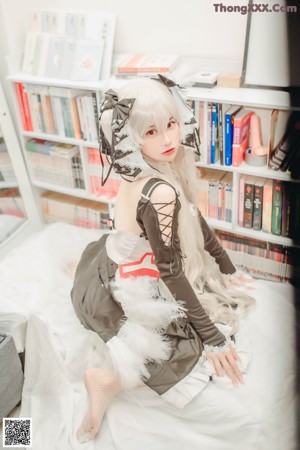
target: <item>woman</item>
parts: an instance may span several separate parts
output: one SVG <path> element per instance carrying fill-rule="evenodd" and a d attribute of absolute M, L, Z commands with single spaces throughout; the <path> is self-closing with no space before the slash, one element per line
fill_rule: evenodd
<path fill-rule="evenodd" d="M 104 368 L 88 368 L 85 374 L 85 382 L 91 405 L 76 435 L 81 443 L 97 435 L 104 414 L 111 401 L 120 390 L 134 388 L 144 383 L 177 407 L 182 408 L 212 380 L 237 385 L 243 382 L 243 375 L 249 360 L 240 358 L 238 333 L 241 316 L 254 303 L 252 298 L 233 287 L 229 280 L 236 277 L 235 268 L 196 208 L 197 196 L 195 154 L 199 154 L 199 139 L 196 121 L 190 109 L 183 99 L 178 86 L 160 75 L 157 79 L 142 79 L 128 83 L 118 94 L 109 90 L 101 107 L 100 127 L 101 149 L 111 158 L 111 167 L 123 177 L 115 207 L 114 232 L 87 247 L 77 268 L 72 295 L 73 307 L 84 326 L 97 332 L 109 349 L 109 360 Z"/>

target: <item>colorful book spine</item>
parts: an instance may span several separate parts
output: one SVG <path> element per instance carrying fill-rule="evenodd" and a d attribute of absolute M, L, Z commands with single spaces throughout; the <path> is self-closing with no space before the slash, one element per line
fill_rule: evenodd
<path fill-rule="evenodd" d="M 244 202 L 244 210 L 243 227 L 251 229 L 253 226 L 253 222 L 254 200 L 254 192 L 255 178 L 252 176 L 248 176 L 246 180 L 245 181 Z"/>
<path fill-rule="evenodd" d="M 282 182 L 279 180 L 274 180 L 273 183 L 273 187 L 272 208 L 272 221 L 271 230 L 272 234 L 278 235 L 280 236 L 281 235 L 282 227 Z"/>
<path fill-rule="evenodd" d="M 217 105 L 216 103 L 212 103 L 211 118 L 211 151 L 210 162 L 211 164 L 215 164 L 217 159 L 217 141 L 218 121 L 218 110 Z"/>
<path fill-rule="evenodd" d="M 263 192 L 264 180 L 262 179 L 257 179 L 254 186 L 254 191 L 253 212 L 253 229 L 256 230 L 261 230 L 262 226 L 262 219 L 263 197 Z"/>
<path fill-rule="evenodd" d="M 243 161 L 244 161 L 245 153 L 247 149 L 249 146 L 249 135 L 245 137 L 245 139 L 239 144 L 233 144 L 232 147 L 232 164 L 235 168 L 236 167 L 240 166 Z"/>
<path fill-rule="evenodd" d="M 28 99 L 27 94 L 24 90 L 24 88 L 23 83 L 22 83 L 16 82 L 18 83 L 15 83 L 20 112 L 23 125 L 24 131 L 33 131 L 33 129 L 30 111 Z"/>
<path fill-rule="evenodd" d="M 212 120 L 212 104 L 209 102 L 208 101 L 207 108 L 207 161 L 205 161 L 209 164 L 210 164 L 211 158 L 211 138 Z"/>
<path fill-rule="evenodd" d="M 250 130 L 250 123 L 251 117 L 253 113 L 252 111 L 248 111 L 242 110 L 234 117 L 233 124 L 233 144 L 239 145 L 243 141 Z"/>
<path fill-rule="evenodd" d="M 242 108 L 240 107 L 231 107 L 225 114 L 225 165 L 228 166 L 232 165 L 232 154 L 233 134 L 233 123 L 235 114 Z"/>
<path fill-rule="evenodd" d="M 223 105 L 221 102 L 218 106 L 218 138 L 219 154 L 220 164 L 223 165 L 224 165 L 224 133 L 223 114 Z"/>
<path fill-rule="evenodd" d="M 290 237 L 291 235 L 291 220 L 292 202 L 291 187 L 288 182 L 284 182 L 282 185 L 282 236 L 285 237 Z"/>
<path fill-rule="evenodd" d="M 239 226 L 243 226 L 244 212 L 244 199 L 245 181 L 246 177 L 245 175 L 241 175 L 239 181 L 239 196 L 238 215 L 238 224 Z"/>
<path fill-rule="evenodd" d="M 266 179 L 263 189 L 263 209 L 262 226 L 262 230 L 267 233 L 271 233 L 272 221 L 272 208 L 273 186 L 273 180 L 271 179 Z"/>

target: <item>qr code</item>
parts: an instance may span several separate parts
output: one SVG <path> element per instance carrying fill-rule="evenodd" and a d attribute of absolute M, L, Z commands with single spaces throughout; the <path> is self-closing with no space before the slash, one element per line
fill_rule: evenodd
<path fill-rule="evenodd" d="M 32 447 L 32 418 L 3 418 L 3 448 L 16 448 L 25 447 L 27 448 Z"/>

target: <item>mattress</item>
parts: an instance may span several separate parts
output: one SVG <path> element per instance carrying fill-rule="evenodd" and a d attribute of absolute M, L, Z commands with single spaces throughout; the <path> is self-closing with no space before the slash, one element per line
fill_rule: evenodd
<path fill-rule="evenodd" d="M 246 321 L 246 327 L 252 343 L 252 361 L 243 386 L 229 390 L 211 383 L 187 406 L 182 411 L 175 408 L 146 386 L 140 387 L 118 395 L 107 412 L 100 432 L 94 440 L 83 444 L 77 442 L 75 434 L 85 412 L 87 404 L 87 397 L 83 383 L 83 374 L 87 367 L 105 367 L 107 352 L 105 345 L 97 335 L 80 324 L 73 310 L 70 298 L 72 283 L 72 263 L 78 260 L 83 250 L 88 243 L 99 238 L 99 231 L 83 229 L 57 222 L 33 236 L 0 261 L 1 298 L 0 303 L 0 313 L 2 317 L 11 313 L 23 314 L 27 319 L 27 327 L 17 331 L 14 337 L 18 352 L 26 348 L 25 376 L 20 417 L 33 417 L 33 450 L 75 450 L 79 449 L 132 450 L 255 450 L 296 450 L 296 355 L 294 298 L 296 294 L 292 286 L 258 280 L 254 282 L 255 290 L 251 293 L 257 300 L 255 308 Z"/>

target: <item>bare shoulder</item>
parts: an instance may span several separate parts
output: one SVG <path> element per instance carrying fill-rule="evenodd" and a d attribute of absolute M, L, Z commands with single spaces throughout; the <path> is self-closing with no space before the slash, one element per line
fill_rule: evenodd
<path fill-rule="evenodd" d="M 147 178 L 149 179 L 144 179 L 143 186 L 144 187 L 148 181 L 153 180 L 149 188 L 148 194 L 151 202 L 156 203 L 169 203 L 174 201 L 176 197 L 176 192 L 175 188 L 166 181 L 165 180 L 151 177 Z"/>
<path fill-rule="evenodd" d="M 158 184 L 154 183 L 149 190 L 150 200 L 153 202 L 160 202 L 167 203 L 175 200 L 176 196 L 176 190 L 168 183 L 163 180 L 160 180 L 154 177 L 148 176 L 150 177 L 144 177 L 131 183 L 130 184 L 130 190 L 133 195 L 139 198 L 141 197 L 143 190 L 147 183 L 151 180 L 156 180 Z"/>

